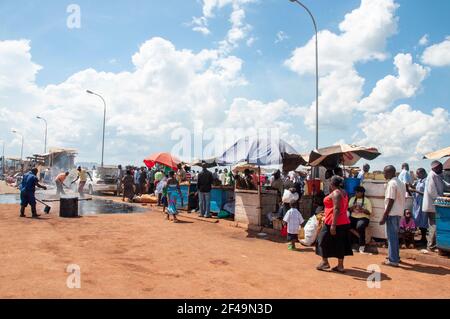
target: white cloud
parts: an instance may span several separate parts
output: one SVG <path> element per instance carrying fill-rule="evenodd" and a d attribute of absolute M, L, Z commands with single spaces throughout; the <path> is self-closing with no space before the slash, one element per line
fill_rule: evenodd
<path fill-rule="evenodd" d="M 422 56 L 422 62 L 428 65 L 436 67 L 450 66 L 450 36 L 447 36 L 443 42 L 427 47 L 424 52 Z"/>
<path fill-rule="evenodd" d="M 246 42 L 246 44 L 248 47 L 252 47 L 255 42 L 256 42 L 257 38 L 253 37 L 250 37 Z"/>
<path fill-rule="evenodd" d="M 204 17 L 193 17 L 192 21 L 189 25 L 193 27 L 192 30 L 196 32 L 202 33 L 204 35 L 208 35 L 211 33 L 208 27 L 208 22 L 206 18 Z"/>
<path fill-rule="evenodd" d="M 202 0 L 203 8 L 203 17 L 194 17 L 191 23 L 194 31 L 200 32 L 206 35 L 210 34 L 210 30 L 208 28 L 208 20 L 215 17 L 214 12 L 226 6 L 232 6 L 232 12 L 229 19 L 231 26 L 224 40 L 220 41 L 219 47 L 221 52 L 228 54 L 234 49 L 238 47 L 239 43 L 247 38 L 252 28 L 251 26 L 245 22 L 246 14 L 244 7 L 247 4 L 256 2 L 256 0 Z M 246 42 L 249 47 L 253 42 L 251 38 Z"/>
<path fill-rule="evenodd" d="M 92 154 L 99 154 L 103 108 L 101 100 L 94 96 L 85 93 L 86 89 L 93 90 L 105 97 L 107 104 L 107 120 L 106 157 L 114 162 L 142 158 L 154 147 L 160 149 L 171 146 L 170 133 L 174 128 L 183 126 L 191 130 L 195 125 L 216 126 L 222 124 L 228 104 L 227 95 L 231 87 L 247 84 L 241 74 L 242 60 L 233 56 L 224 57 L 215 50 L 205 50 L 195 53 L 189 50 L 179 50 L 170 42 L 161 38 L 153 38 L 142 45 L 139 50 L 132 58 L 134 68 L 131 72 L 109 73 L 88 69 L 76 73 L 60 84 L 39 87 L 34 83 L 36 72 L 40 69 L 32 60 L 28 41 L 11 42 L 0 41 L 1 78 L 16 79 L 13 92 L 9 82 L 0 82 L 0 126 L 8 131 L 13 127 L 21 128 L 25 137 L 27 154 L 42 152 L 43 125 L 34 119 L 37 114 L 47 119 L 49 124 L 49 146 L 75 147 L 80 150 L 81 159 L 91 159 L 96 157 Z"/>
<path fill-rule="evenodd" d="M 365 80 L 358 73 L 355 68 L 355 64 L 372 60 L 385 60 L 388 55 L 385 51 L 387 39 L 397 32 L 397 18 L 394 13 L 399 6 L 392 0 L 382 0 L 376 1 L 362 0 L 360 7 L 347 14 L 339 26 L 341 32 L 337 34 L 327 30 L 321 30 L 318 35 L 319 42 L 320 86 L 320 125 L 324 126 L 344 128 L 351 120 L 353 111 L 359 107 L 359 101 L 363 94 L 362 90 Z M 291 56 L 284 64 L 293 71 L 301 75 L 310 74 L 315 74 L 315 39 L 313 36 L 305 46 L 295 49 Z M 311 128 L 315 125 L 315 101 L 308 107 L 304 107 L 300 113 L 305 119 L 305 124 Z"/>
<path fill-rule="evenodd" d="M 429 70 L 420 65 L 413 62 L 411 54 L 398 54 L 394 60 L 394 64 L 398 72 L 398 76 L 389 75 L 378 81 L 370 95 L 362 100 L 359 107 L 362 111 L 369 112 L 378 112 L 383 111 L 390 107 L 396 100 L 403 98 L 408 98 L 414 96 L 420 87 L 422 82 L 427 76 L 429 74 Z"/>
<path fill-rule="evenodd" d="M 277 31 L 276 37 L 275 44 L 282 42 L 285 40 L 289 39 L 289 36 L 283 31 L 279 31 L 278 33 Z"/>
<path fill-rule="evenodd" d="M 426 34 L 425 35 L 420 38 L 422 39 L 420 39 L 418 44 L 421 46 L 426 46 L 429 42 L 429 36 L 430 35 Z"/>
<path fill-rule="evenodd" d="M 279 136 L 290 144 L 299 151 L 307 151 L 308 142 L 298 135 L 290 133 L 290 130 L 294 127 L 290 120 L 291 112 L 292 107 L 285 101 L 281 99 L 267 103 L 257 100 L 250 100 L 243 98 L 236 98 L 233 101 L 228 111 L 226 112 L 227 116 L 223 126 L 229 128 L 252 128 L 270 130 L 274 128 L 278 130 Z"/>
<path fill-rule="evenodd" d="M 432 111 L 430 115 L 417 110 L 413 110 L 409 105 L 404 104 L 398 106 L 390 112 L 387 112 L 374 115 L 367 114 L 366 119 L 359 125 L 365 136 L 357 142 L 362 145 L 374 145 L 379 147 L 385 158 L 401 158 L 411 160 L 419 160 L 426 153 L 444 146 L 443 143 L 450 124 L 450 120 L 448 111 L 442 108 L 437 108 Z"/>

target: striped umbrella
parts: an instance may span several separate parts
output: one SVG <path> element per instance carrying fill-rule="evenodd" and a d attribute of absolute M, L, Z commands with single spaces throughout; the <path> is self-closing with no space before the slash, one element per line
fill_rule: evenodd
<path fill-rule="evenodd" d="M 336 167 L 341 164 L 345 166 L 352 166 L 356 164 L 361 158 L 368 160 L 373 160 L 382 154 L 375 148 L 358 146 L 356 145 L 340 144 L 312 151 L 309 157 L 309 164 L 312 166 L 321 166 L 332 169 Z"/>

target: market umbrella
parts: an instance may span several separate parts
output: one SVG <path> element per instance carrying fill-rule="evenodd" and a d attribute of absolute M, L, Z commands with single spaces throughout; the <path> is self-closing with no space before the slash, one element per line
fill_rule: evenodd
<path fill-rule="evenodd" d="M 373 160 L 382 154 L 375 148 L 371 148 L 354 145 L 340 144 L 312 151 L 309 157 L 309 164 L 312 166 L 322 166 L 326 168 L 332 169 L 336 167 L 340 164 L 347 166 L 352 166 L 358 162 L 362 158 L 369 160 Z"/>
<path fill-rule="evenodd" d="M 257 171 L 258 169 L 259 168 L 255 165 L 246 163 L 247 162 L 242 162 L 232 167 L 232 172 L 235 174 L 244 172 L 247 169 L 251 171 Z M 261 168 L 261 174 L 267 174 L 267 172 L 265 169 Z"/>
<path fill-rule="evenodd" d="M 290 171 L 296 169 L 299 165 L 306 164 L 306 162 L 300 154 L 290 145 L 281 139 L 272 139 L 256 136 L 254 137 L 246 137 L 239 140 L 228 149 L 220 156 L 214 159 L 216 163 L 221 166 L 226 166 L 244 162 L 258 166 L 277 165 L 283 164 L 283 170 Z"/>
<path fill-rule="evenodd" d="M 144 160 L 145 165 L 149 168 L 153 168 L 156 164 L 160 164 L 170 168 L 177 171 L 177 167 L 181 162 L 179 159 L 169 153 L 155 153 Z"/>
<path fill-rule="evenodd" d="M 195 159 L 189 163 L 187 163 L 189 167 L 197 166 L 202 167 L 203 164 L 206 164 L 208 169 L 209 168 L 210 168 L 218 166 L 216 162 L 215 163 L 215 158 L 212 158 L 203 160 L 197 159 Z"/>
<path fill-rule="evenodd" d="M 446 170 L 450 170 L 450 157 L 443 165 L 443 169 Z"/>
<path fill-rule="evenodd" d="M 430 159 L 434 160 L 441 159 L 441 158 L 450 156 L 450 147 L 449 147 L 442 149 L 425 155 L 424 158 L 425 159 Z"/>

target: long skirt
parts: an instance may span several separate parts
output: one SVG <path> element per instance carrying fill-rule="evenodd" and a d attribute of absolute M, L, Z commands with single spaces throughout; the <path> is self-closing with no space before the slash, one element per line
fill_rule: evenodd
<path fill-rule="evenodd" d="M 132 184 L 125 184 L 124 187 L 123 191 L 124 197 L 130 199 L 130 200 L 133 199 L 134 195 L 134 188 Z"/>
<path fill-rule="evenodd" d="M 342 259 L 346 256 L 351 256 L 353 255 L 349 233 L 350 225 L 341 225 L 336 227 L 336 235 L 334 236 L 331 235 L 330 230 L 331 226 L 324 224 L 318 236 L 316 247 L 316 254 L 324 258 L 335 258 Z"/>

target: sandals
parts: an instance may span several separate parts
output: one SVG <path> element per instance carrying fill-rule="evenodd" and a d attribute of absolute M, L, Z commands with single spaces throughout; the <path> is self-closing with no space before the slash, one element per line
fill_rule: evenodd
<path fill-rule="evenodd" d="M 324 271 L 329 269 L 331 268 L 329 264 L 322 263 L 320 264 L 315 268 L 320 271 Z"/>
<path fill-rule="evenodd" d="M 345 270 L 341 269 L 337 268 L 339 267 L 335 267 L 331 269 L 333 270 L 332 271 L 343 274 L 345 273 Z"/>

